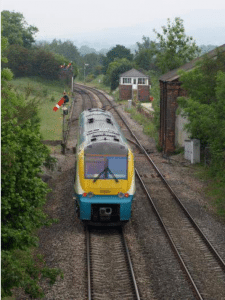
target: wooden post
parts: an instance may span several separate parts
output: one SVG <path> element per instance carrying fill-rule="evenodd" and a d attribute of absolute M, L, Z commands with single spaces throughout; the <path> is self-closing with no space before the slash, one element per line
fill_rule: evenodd
<path fill-rule="evenodd" d="M 63 116 L 62 131 L 62 154 L 66 155 L 65 154 L 65 134 L 64 130 L 65 126 L 65 115 L 63 110 Z M 63 106 L 64 108 L 64 103 Z"/>

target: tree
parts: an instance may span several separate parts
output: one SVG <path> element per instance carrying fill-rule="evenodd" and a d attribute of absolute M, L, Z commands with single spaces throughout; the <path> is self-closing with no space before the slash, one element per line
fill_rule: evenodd
<path fill-rule="evenodd" d="M 107 77 L 107 82 L 110 84 L 111 90 L 115 90 L 118 87 L 119 83 L 119 75 L 131 69 L 132 69 L 133 65 L 132 62 L 131 62 L 125 58 L 121 59 L 118 59 L 113 62 L 109 64 L 109 66 L 107 70 L 106 79 Z"/>
<path fill-rule="evenodd" d="M 82 62 L 82 59 L 79 52 L 77 48 L 70 40 L 63 42 L 61 40 L 57 40 L 55 39 L 50 43 L 39 44 L 39 48 L 43 48 L 48 51 L 49 51 L 62 55 L 67 59 L 74 62 L 78 65 L 82 65 L 81 60 Z"/>
<path fill-rule="evenodd" d="M 40 277 L 49 277 L 54 282 L 58 274 L 60 274 L 59 270 L 46 268 L 45 264 L 37 257 L 35 258 L 29 249 L 37 245 L 37 238 L 33 232 L 42 226 L 50 224 L 46 216 L 43 212 L 42 208 L 46 200 L 46 195 L 48 191 L 47 185 L 37 176 L 41 165 L 45 160 L 48 154 L 46 147 L 41 143 L 37 128 L 34 129 L 30 121 L 23 122 L 22 126 L 18 124 L 17 119 L 5 119 L 5 110 L 2 113 L 2 124 L 1 128 L 2 136 L 2 184 L 1 213 L 1 231 L 2 243 L 1 247 L 2 269 L 2 296 L 9 296 L 13 287 L 22 287 L 26 292 L 34 297 L 41 297 L 43 293 L 38 284 Z"/>
<path fill-rule="evenodd" d="M 1 60 L 2 64 L 6 64 L 8 61 L 7 57 L 4 54 L 4 53 L 8 46 L 8 39 L 2 35 L 1 36 L 1 54 L 2 52 Z M 12 80 L 13 76 L 13 74 L 10 69 L 3 68 L 1 74 L 1 78 L 2 86 L 4 86 L 6 81 L 8 81 Z M 1 32 L 3 31 L 3 27 L 2 25 Z"/>
<path fill-rule="evenodd" d="M 1 297 L 11 296 L 13 288 L 18 287 L 23 288 L 25 292 L 34 298 L 38 298 L 43 296 L 43 292 L 39 285 L 39 281 L 44 278 L 49 278 L 52 285 L 61 271 L 47 268 L 42 258 L 31 251 L 33 247 L 37 245 L 38 240 L 35 234 L 36 230 L 45 225 L 50 225 L 52 222 L 43 211 L 43 206 L 46 201 L 46 195 L 49 191 L 47 186 L 37 174 L 41 172 L 41 166 L 49 156 L 49 151 L 46 146 L 41 143 L 41 139 L 39 131 L 39 123 L 35 119 L 37 111 L 37 107 L 26 103 L 24 98 L 15 94 L 12 90 L 8 81 L 12 79 L 12 72 L 8 69 L 3 69 L 1 76 L 1 89 L 2 93 L 1 110 L 1 144 L 2 164 L 1 187 L 2 192 L 1 203 L 1 277 Z M 2 51 L 7 47 L 7 39 L 2 36 Z M 2 58 L 6 63 L 6 58 Z"/>
<path fill-rule="evenodd" d="M 13 44 L 9 46 L 5 53 L 8 59 L 8 63 L 7 64 L 3 64 L 3 66 L 6 66 L 12 70 L 15 76 L 15 77 L 19 77 L 28 76 L 32 75 L 32 64 L 33 56 L 31 50 L 28 49 L 22 46 Z"/>
<path fill-rule="evenodd" d="M 134 60 L 133 59 L 133 55 L 131 54 L 129 49 L 125 48 L 126 47 L 119 45 L 115 45 L 117 46 L 113 48 L 108 52 L 107 52 L 106 56 L 103 61 L 104 71 L 106 72 L 110 63 L 117 59 L 120 59 L 125 58 L 130 61 Z"/>
<path fill-rule="evenodd" d="M 22 46 L 26 48 L 31 48 L 32 44 L 35 42 L 34 37 L 34 36 L 38 31 L 37 27 L 32 26 L 28 26 L 28 25 L 24 18 L 23 14 L 16 12 L 4 11 L 3 10 L 1 14 L 2 16 L 2 22 L 3 28 L 2 35 L 7 38 L 10 45 L 15 44 L 13 45 L 18 45 Z"/>
<path fill-rule="evenodd" d="M 170 24 L 170 20 L 168 18 L 167 27 L 163 26 L 163 34 L 158 33 L 155 29 L 153 30 L 156 34 L 159 42 L 159 48 L 156 53 L 157 53 L 156 60 L 157 60 L 157 64 L 163 74 L 178 67 L 184 64 L 193 59 L 199 55 L 201 50 L 200 49 L 192 39 L 194 38 L 186 36 L 185 31 L 183 24 L 183 20 L 177 17 L 175 19 L 175 23 Z"/>
<path fill-rule="evenodd" d="M 51 80 L 54 79 L 58 79 L 62 57 L 60 57 L 51 52 L 48 52 L 42 49 L 28 49 L 22 46 L 18 45 L 10 45 L 6 51 L 4 52 L 8 59 L 8 63 L 3 64 L 3 66 L 10 68 L 13 72 L 16 77 L 33 76 L 39 76 L 43 78 Z M 69 61 L 65 59 L 64 62 Z"/>
<path fill-rule="evenodd" d="M 139 43 L 137 42 L 138 49 L 136 52 L 135 57 L 134 59 L 138 67 L 144 70 L 148 70 L 146 71 L 153 70 L 157 70 L 157 68 L 155 64 L 156 58 L 156 53 L 157 45 L 155 42 L 151 41 L 149 37 L 147 37 L 143 36 L 142 41 L 143 39 L 143 43 Z"/>
<path fill-rule="evenodd" d="M 43 78 L 52 80 L 54 79 L 58 79 L 59 71 L 60 71 L 60 67 L 53 53 L 45 51 L 41 49 L 34 51 L 33 64 L 33 75 L 42 77 Z"/>
<path fill-rule="evenodd" d="M 143 42 L 141 43 L 138 42 L 136 43 L 138 47 L 138 51 L 136 52 L 142 51 L 140 50 L 153 49 L 151 48 L 155 47 L 155 42 L 151 41 L 149 37 L 143 36 L 142 38 Z"/>
<path fill-rule="evenodd" d="M 97 66 L 101 66 L 102 65 L 103 55 L 94 53 L 89 53 L 91 54 L 86 54 L 83 58 L 83 60 L 84 64 L 88 64 L 88 68 L 86 68 L 86 74 L 88 74 L 93 73 L 93 75 L 95 71 Z M 100 71 L 100 68 L 99 69 Z"/>
<path fill-rule="evenodd" d="M 138 67 L 144 70 L 156 70 L 158 69 L 155 64 L 156 60 L 156 53 L 157 45 L 155 42 L 151 41 L 149 37 L 147 37 L 143 36 L 142 41 L 143 39 L 143 43 L 141 43 L 137 42 L 138 49 L 136 52 L 134 60 Z"/>

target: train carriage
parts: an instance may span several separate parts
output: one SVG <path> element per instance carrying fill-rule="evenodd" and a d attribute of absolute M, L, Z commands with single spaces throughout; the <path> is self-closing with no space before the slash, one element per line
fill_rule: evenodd
<path fill-rule="evenodd" d="M 134 158 L 131 150 L 127 142 L 114 118 L 110 112 L 100 109 L 91 109 L 81 113 L 79 120 L 79 133 L 76 156 L 75 195 L 75 200 L 76 206 L 80 219 L 95 224 L 109 224 L 111 223 L 116 224 L 130 220 L 132 202 L 135 191 L 135 181 Z"/>

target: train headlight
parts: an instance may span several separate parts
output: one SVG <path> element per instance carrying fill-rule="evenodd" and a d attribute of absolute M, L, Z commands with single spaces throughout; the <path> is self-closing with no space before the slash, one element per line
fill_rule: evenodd
<path fill-rule="evenodd" d="M 124 197 L 128 198 L 129 197 L 129 193 L 125 193 L 125 194 L 121 192 L 119 192 L 118 195 L 119 198 L 124 198 Z"/>
<path fill-rule="evenodd" d="M 90 198 L 94 196 L 94 193 L 93 192 L 89 192 L 87 193 L 83 193 L 83 197 L 89 197 Z"/>
<path fill-rule="evenodd" d="M 119 191 L 118 196 L 119 198 L 123 198 L 125 196 L 124 193 L 120 192 Z"/>

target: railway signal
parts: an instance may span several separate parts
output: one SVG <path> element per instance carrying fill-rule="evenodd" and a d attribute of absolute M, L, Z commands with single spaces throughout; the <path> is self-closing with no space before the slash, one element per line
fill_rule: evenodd
<path fill-rule="evenodd" d="M 53 111 L 55 111 L 56 112 L 61 105 L 64 104 L 65 99 L 63 96 L 55 106 L 53 109 Z"/>
<path fill-rule="evenodd" d="M 66 92 L 63 93 L 64 95 L 55 106 L 53 109 L 53 111 L 57 111 L 60 106 L 65 103 L 69 102 L 69 98 L 66 94 Z"/>

